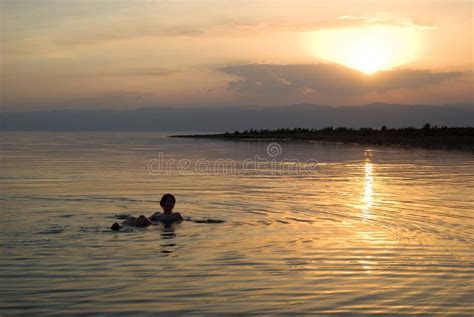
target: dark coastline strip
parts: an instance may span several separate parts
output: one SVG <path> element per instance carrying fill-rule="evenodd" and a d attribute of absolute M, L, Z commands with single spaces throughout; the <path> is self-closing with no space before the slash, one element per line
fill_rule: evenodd
<path fill-rule="evenodd" d="M 259 141 L 306 141 L 332 143 L 375 145 L 434 149 L 474 151 L 474 127 L 431 127 L 427 124 L 422 128 L 418 129 L 414 128 L 406 128 L 388 129 L 383 126 L 380 130 L 369 128 L 352 129 L 350 128 L 334 128 L 330 127 L 321 129 L 306 129 L 302 128 L 269 130 L 256 130 L 236 131 L 232 133 L 183 135 L 173 135 L 169 137 L 221 139 L 226 140 Z"/>

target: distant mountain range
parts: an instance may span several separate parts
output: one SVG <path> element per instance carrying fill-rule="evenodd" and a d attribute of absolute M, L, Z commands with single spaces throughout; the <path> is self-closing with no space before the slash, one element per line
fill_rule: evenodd
<path fill-rule="evenodd" d="M 290 128 L 300 127 L 305 128 L 320 128 L 330 126 L 336 127 L 340 126 L 356 128 L 363 127 L 379 128 L 384 125 L 388 127 L 420 127 L 427 122 L 432 125 L 456 127 L 474 126 L 474 104 L 437 106 L 431 105 L 405 105 L 378 103 L 373 103 L 368 105 L 358 106 L 341 106 L 337 107 L 308 104 L 300 104 L 282 107 L 222 107 L 178 108 L 145 108 L 129 110 L 62 110 L 31 112 L 0 112 L 0 130 L 5 131 L 201 131 L 205 132 L 214 131 L 231 132 L 235 130 Z"/>

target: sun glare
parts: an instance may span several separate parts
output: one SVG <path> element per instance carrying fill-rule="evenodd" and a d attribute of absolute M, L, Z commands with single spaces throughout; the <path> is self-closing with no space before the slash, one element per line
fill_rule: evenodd
<path fill-rule="evenodd" d="M 372 27 L 370 28 L 345 29 L 318 31 L 311 34 L 311 48 L 312 54 L 322 59 L 344 65 L 367 74 L 371 74 L 383 70 L 387 70 L 409 62 L 415 57 L 417 50 L 417 36 L 414 30 L 410 28 L 382 27 Z"/>

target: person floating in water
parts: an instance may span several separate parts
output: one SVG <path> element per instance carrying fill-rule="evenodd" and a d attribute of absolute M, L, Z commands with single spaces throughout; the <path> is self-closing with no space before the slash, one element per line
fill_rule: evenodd
<path fill-rule="evenodd" d="M 175 205 L 176 201 L 175 197 L 171 194 L 167 194 L 163 195 L 160 201 L 160 205 L 163 209 L 163 212 L 156 212 L 148 218 L 146 216 L 142 215 L 137 218 L 132 216 L 123 222 L 122 221 L 122 225 L 125 225 L 139 227 L 147 227 L 151 225 L 155 225 L 160 221 L 166 224 L 183 220 L 183 218 L 179 212 L 174 212 L 172 211 Z M 118 231 L 122 226 L 116 222 L 111 227 L 112 230 Z"/>

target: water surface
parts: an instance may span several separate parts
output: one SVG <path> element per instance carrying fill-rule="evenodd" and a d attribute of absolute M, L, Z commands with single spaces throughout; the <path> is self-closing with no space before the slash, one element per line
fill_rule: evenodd
<path fill-rule="evenodd" d="M 368 316 L 401 315 L 468 316 L 473 314 L 474 241 L 474 162 L 472 153 L 313 143 L 281 143 L 269 148 L 269 143 L 168 138 L 162 133 L 99 132 L 29 133 L 0 133 L 0 206 L 2 211 L 0 245 L 0 314 L 5 315 L 153 315 L 157 313 L 236 314 L 312 314 Z M 176 210 L 195 220 L 218 219 L 224 223 L 210 224 L 186 221 L 171 228 L 158 227 L 112 232 L 109 228 L 119 214 L 149 215 L 158 210 L 160 196 L 168 191 L 176 195 Z"/>

